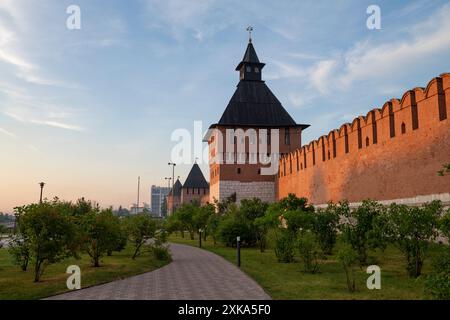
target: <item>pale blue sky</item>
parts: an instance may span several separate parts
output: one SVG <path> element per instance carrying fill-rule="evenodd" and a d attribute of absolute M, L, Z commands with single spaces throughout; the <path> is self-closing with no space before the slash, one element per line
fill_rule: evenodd
<path fill-rule="evenodd" d="M 137 175 L 141 175 L 142 187 L 141 199 L 149 203 L 149 188 L 151 184 L 165 185 L 164 177 L 172 174 L 167 164 L 174 142 L 169 138 L 175 128 L 193 129 L 194 120 L 202 120 L 205 128 L 219 119 L 238 82 L 238 74 L 233 70 L 244 54 L 247 38 L 245 27 L 252 24 L 254 44 L 260 59 L 267 64 L 262 77 L 297 122 L 312 124 L 303 134 L 305 143 L 333 129 L 393 97 L 401 97 L 404 91 L 415 86 L 425 86 L 431 78 L 450 69 L 450 6 L 447 1 L 309 1 L 127 0 L 39 0 L 0 0 L 0 211 L 11 211 L 14 206 L 37 200 L 39 180 L 47 181 L 46 194 L 72 200 L 82 196 L 100 201 L 102 205 L 129 205 L 134 201 Z M 382 30 L 368 30 L 366 9 L 371 3 L 381 7 Z M 66 9 L 71 3 L 81 7 L 81 30 L 68 30 Z M 189 166 L 178 166 L 176 175 L 186 178 Z M 208 166 L 202 165 L 206 175 Z"/>

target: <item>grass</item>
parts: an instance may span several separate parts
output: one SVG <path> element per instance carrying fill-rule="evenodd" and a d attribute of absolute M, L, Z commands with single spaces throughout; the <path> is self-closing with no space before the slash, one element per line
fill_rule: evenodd
<path fill-rule="evenodd" d="M 369 290 L 366 286 L 366 281 L 369 276 L 364 269 L 358 269 L 357 276 L 357 291 L 352 293 L 347 290 L 345 274 L 335 255 L 341 244 L 337 244 L 332 256 L 320 261 L 320 272 L 316 274 L 303 273 L 303 267 L 297 255 L 295 263 L 279 263 L 272 248 L 261 254 L 258 248 L 241 248 L 241 269 L 258 282 L 273 299 L 286 299 L 290 300 L 307 299 L 321 300 L 326 299 L 356 299 L 360 300 L 381 299 L 397 300 L 410 299 L 424 299 L 424 282 L 426 275 L 430 270 L 431 261 L 442 249 L 436 245 L 431 246 L 428 257 L 424 265 L 423 275 L 417 279 L 409 278 L 406 273 L 405 260 L 402 254 L 397 248 L 390 246 L 383 252 L 370 253 L 370 263 L 379 265 L 381 269 L 381 290 Z M 202 247 L 223 257 L 232 263 L 236 263 L 236 249 L 225 247 L 219 244 L 214 246 L 210 238 L 206 241 L 202 241 Z M 184 239 L 177 235 L 170 235 L 169 241 L 179 243 L 198 246 L 198 239 L 191 240 L 185 235 Z"/>
<path fill-rule="evenodd" d="M 106 256 L 101 259 L 101 267 L 96 268 L 92 267 L 89 257 L 83 254 L 80 260 L 72 258 L 66 259 L 58 263 L 49 265 L 45 270 L 40 282 L 34 284 L 33 265 L 29 265 L 28 271 L 24 272 L 17 266 L 12 263 L 12 259 L 9 253 L 6 249 L 0 249 L 0 300 L 26 300 L 42 298 L 69 291 L 66 286 L 66 281 L 69 276 L 66 272 L 66 268 L 70 265 L 78 265 L 81 269 L 81 284 L 82 288 L 104 283 L 134 275 L 154 270 L 163 266 L 170 261 L 159 261 L 154 258 L 152 254 L 145 252 L 134 260 L 131 259 L 133 248 L 129 246 L 121 252 L 113 252 L 113 256 Z"/>

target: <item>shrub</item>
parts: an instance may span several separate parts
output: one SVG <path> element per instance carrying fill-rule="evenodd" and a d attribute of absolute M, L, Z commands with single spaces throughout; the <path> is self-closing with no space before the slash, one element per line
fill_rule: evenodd
<path fill-rule="evenodd" d="M 419 277 L 421 272 L 430 241 L 437 237 L 436 229 L 438 218 L 442 209 L 440 201 L 435 201 L 420 207 L 408 207 L 404 205 L 391 204 L 389 212 L 390 218 L 390 231 L 392 239 L 406 257 L 407 263 L 407 271 L 410 277 Z"/>
<path fill-rule="evenodd" d="M 294 249 L 295 239 L 291 233 L 284 230 L 282 231 L 280 231 L 276 238 L 275 251 L 276 256 L 279 262 L 289 263 L 294 261 Z"/>
<path fill-rule="evenodd" d="M 240 206 L 239 210 L 239 214 L 241 218 L 247 221 L 251 230 L 250 231 L 256 241 L 259 245 L 261 253 L 263 252 L 266 246 L 266 238 L 268 229 L 266 225 L 257 219 L 263 218 L 268 207 L 268 204 L 264 202 L 257 198 L 252 199 L 243 199 Z"/>
<path fill-rule="evenodd" d="M 317 247 L 316 239 L 315 235 L 311 232 L 307 231 L 307 232 L 302 233 L 299 237 L 297 244 L 301 259 L 304 265 L 304 271 L 310 273 L 315 273 L 319 270 L 318 257 L 319 253 Z"/>
<path fill-rule="evenodd" d="M 348 205 L 346 202 L 340 204 L 338 212 L 342 213 L 347 218 L 347 222 L 341 225 L 344 240 L 357 252 L 360 265 L 364 265 L 367 264 L 368 250 L 379 248 L 384 249 L 387 244 L 387 240 L 385 227 L 386 223 L 386 209 L 383 205 L 371 200 L 365 200 L 355 211 L 350 212 Z"/>
<path fill-rule="evenodd" d="M 352 247 L 347 245 L 340 249 L 337 256 L 344 270 L 346 277 L 347 287 L 350 292 L 355 292 L 356 288 L 355 270 L 359 260 L 358 254 Z"/>
<path fill-rule="evenodd" d="M 234 247 L 236 244 L 236 237 L 240 236 L 242 246 L 251 246 L 255 245 L 256 241 L 253 233 L 252 235 L 251 228 L 249 222 L 239 218 L 240 217 L 231 215 L 224 218 L 221 222 L 218 230 L 218 234 L 219 238 L 226 246 L 230 246 Z"/>
<path fill-rule="evenodd" d="M 170 251 L 169 250 L 166 246 L 160 245 L 155 245 L 151 247 L 151 250 L 155 259 L 159 260 L 160 261 L 170 261 L 171 257 Z"/>
<path fill-rule="evenodd" d="M 447 247 L 447 251 L 435 260 L 433 266 L 433 271 L 427 278 L 425 284 L 425 292 L 430 295 L 433 299 L 446 300 L 450 300 L 450 252 Z"/>
<path fill-rule="evenodd" d="M 321 249 L 324 254 L 331 255 L 334 246 L 336 242 L 337 234 L 337 228 L 339 221 L 339 215 L 335 204 L 330 203 L 325 210 L 317 210 L 314 216 L 314 221 L 313 230 L 317 238 L 318 243 Z"/>

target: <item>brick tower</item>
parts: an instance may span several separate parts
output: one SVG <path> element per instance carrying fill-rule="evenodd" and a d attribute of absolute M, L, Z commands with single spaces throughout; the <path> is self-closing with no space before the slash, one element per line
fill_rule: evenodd
<path fill-rule="evenodd" d="M 256 197 L 269 202 L 275 200 L 275 178 L 278 171 L 278 157 L 282 154 L 286 154 L 301 147 L 301 132 L 309 125 L 297 124 L 284 108 L 262 79 L 262 71 L 265 65 L 259 60 L 250 38 L 242 61 L 236 66 L 236 71 L 239 71 L 239 83 L 219 122 L 211 125 L 204 139 L 209 146 L 210 182 L 210 202 L 224 199 L 235 193 L 238 202 L 243 199 Z M 276 170 L 268 174 L 268 168 L 272 166 L 267 162 L 270 158 Z"/>

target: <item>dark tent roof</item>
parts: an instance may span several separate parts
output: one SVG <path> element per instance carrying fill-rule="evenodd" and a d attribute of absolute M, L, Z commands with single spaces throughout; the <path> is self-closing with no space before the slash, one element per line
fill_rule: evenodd
<path fill-rule="evenodd" d="M 181 191 L 182 185 L 178 178 L 173 187 L 174 191 L 174 195 L 177 196 L 181 196 Z M 172 188 L 169 192 L 169 195 L 172 195 Z"/>
<path fill-rule="evenodd" d="M 254 64 L 259 64 L 263 66 L 264 64 L 265 63 L 260 63 L 259 59 L 253 46 L 251 42 L 249 42 L 243 58 L 236 68 L 236 71 L 240 70 L 241 66 L 245 63 Z"/>
<path fill-rule="evenodd" d="M 189 173 L 187 178 L 184 184 L 183 183 L 183 188 L 209 188 L 209 185 L 204 176 L 200 168 L 197 163 L 194 163 L 193 167 Z"/>
<path fill-rule="evenodd" d="M 285 127 L 300 126 L 305 129 L 308 125 L 298 125 L 287 112 L 276 97 L 263 81 L 240 81 L 235 92 L 217 125 L 234 126 L 238 125 L 249 126 L 253 125 L 271 127 Z"/>

